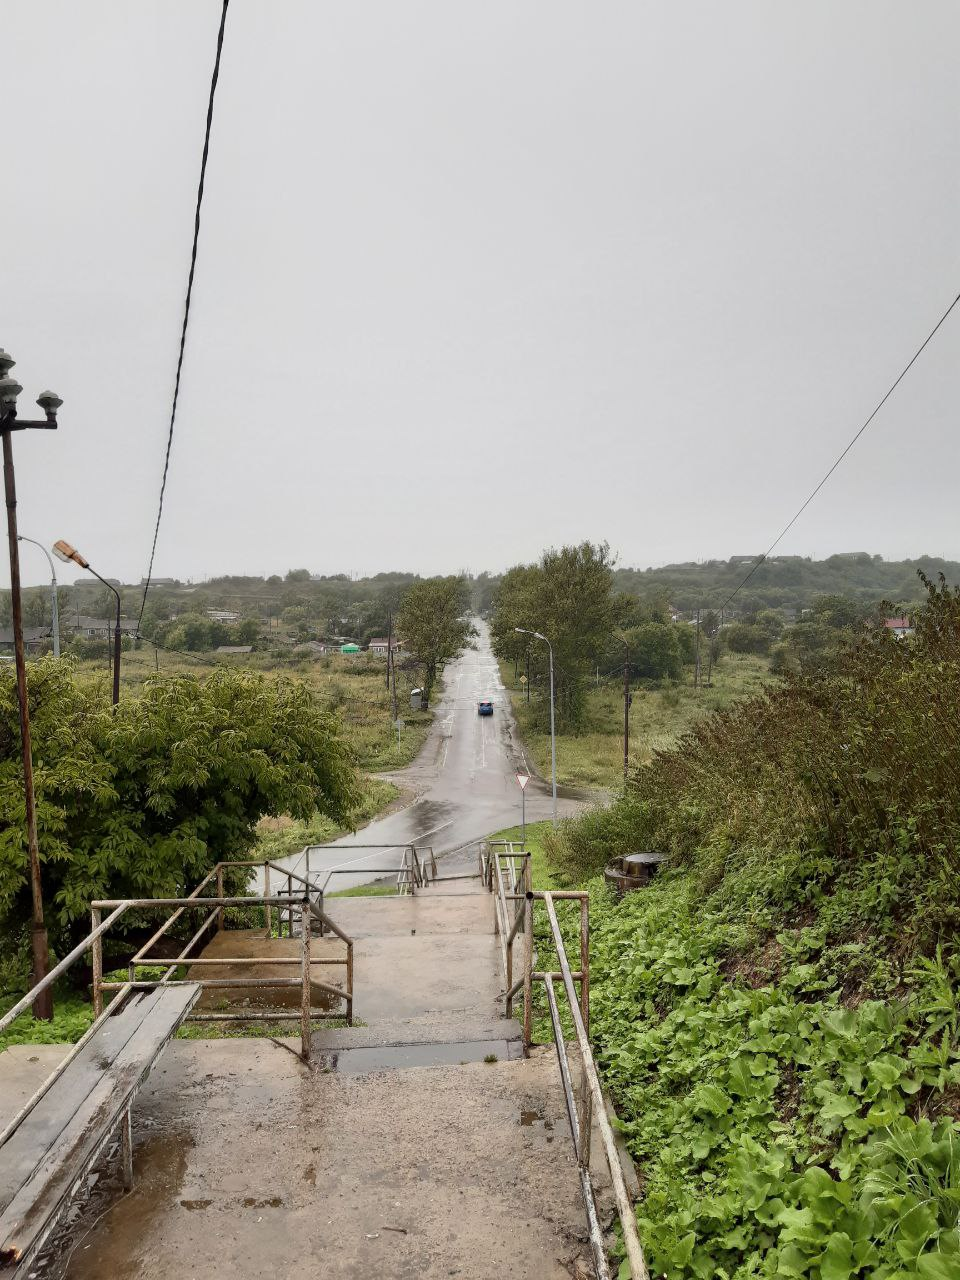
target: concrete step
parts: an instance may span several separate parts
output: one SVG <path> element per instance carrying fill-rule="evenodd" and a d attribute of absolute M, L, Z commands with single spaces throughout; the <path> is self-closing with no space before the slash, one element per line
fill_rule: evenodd
<path fill-rule="evenodd" d="M 316 1069 L 352 1075 L 365 1075 L 387 1070 L 399 1070 L 426 1067 L 455 1067 L 480 1062 L 490 1065 L 498 1062 L 515 1061 L 524 1058 L 520 1040 L 485 1040 L 438 1043 L 423 1043 L 343 1049 L 330 1048 L 318 1051 L 315 1061 Z"/>
<path fill-rule="evenodd" d="M 321 1027 L 313 1034 L 313 1046 L 317 1051 L 377 1048 L 394 1048 L 418 1045 L 494 1042 L 520 1043 L 521 1028 L 515 1019 L 499 1017 L 494 1011 L 487 1018 L 468 1010 L 421 1015 L 400 1020 L 385 1019 L 373 1025 L 335 1028 Z"/>

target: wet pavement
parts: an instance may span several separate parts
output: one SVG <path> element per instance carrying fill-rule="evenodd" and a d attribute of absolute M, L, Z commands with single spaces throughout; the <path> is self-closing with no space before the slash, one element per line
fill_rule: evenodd
<path fill-rule="evenodd" d="M 339 839 L 334 846 L 311 849 L 310 873 L 339 869 L 327 887 L 333 892 L 381 878 L 363 867 L 399 866 L 406 845 L 432 846 L 439 857 L 521 821 L 521 795 L 515 774 L 533 772 L 517 733 L 507 692 L 503 687 L 485 621 L 474 619 L 480 634 L 475 647 L 445 667 L 442 691 L 430 735 L 417 760 L 410 767 L 389 776 L 420 797 L 408 807 L 372 823 L 354 836 Z M 526 789 L 526 817 L 531 823 L 552 816 L 550 784 L 534 776 Z M 557 798 L 560 817 L 580 811 L 587 797 L 568 790 Z M 303 875 L 306 861 L 298 852 L 280 863 Z M 477 702 L 483 698 L 494 702 L 494 715 L 484 718 L 477 714 Z M 446 860 L 445 871 L 473 856 L 472 851 L 459 861 Z M 387 846 L 365 850 L 364 845 Z"/>
<path fill-rule="evenodd" d="M 355 1011 L 362 1024 L 351 1028 L 324 1026 L 314 1032 L 312 1062 L 299 1060 L 296 1040 L 177 1041 L 167 1050 L 135 1107 L 134 1191 L 111 1196 L 101 1220 L 85 1235 L 82 1220 L 72 1230 L 65 1280 L 188 1280 L 225 1272 L 240 1280 L 281 1274 L 296 1280 L 314 1276 L 349 1277 L 568 1277 L 587 1253 L 583 1210 L 555 1056 L 542 1051 L 524 1060 L 517 1021 L 502 1017 L 502 981 L 490 894 L 467 880 L 457 896 L 428 889 L 414 897 L 330 899 L 331 916 L 355 939 Z M 245 946 L 257 956 L 299 944 L 225 931 L 207 952 L 234 959 Z M 595 1169 L 602 1196 L 608 1186 L 606 1171 Z"/>
<path fill-rule="evenodd" d="M 529 1060 L 378 1071 L 363 1075 L 311 1072 L 281 1047 L 264 1041 L 174 1042 L 142 1095 L 135 1122 L 135 1187 L 129 1195 L 115 1197 L 102 1220 L 76 1243 L 65 1280 L 193 1280 L 223 1274 L 242 1280 L 280 1275 L 295 1280 L 317 1277 L 462 1277 L 478 1280 L 535 1275 L 540 1280 L 568 1280 L 577 1259 L 587 1256 L 578 1179 L 569 1141 L 554 1139 L 566 1124 L 554 1057 L 544 1052 Z"/>

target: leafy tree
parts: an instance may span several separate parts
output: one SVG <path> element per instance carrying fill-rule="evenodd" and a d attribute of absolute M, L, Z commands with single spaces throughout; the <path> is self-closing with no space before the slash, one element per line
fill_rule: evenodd
<path fill-rule="evenodd" d="M 847 628 L 855 629 L 863 626 L 872 612 L 869 606 L 836 594 L 818 596 L 812 603 L 812 612 L 814 619 L 830 627 L 837 629 Z"/>
<path fill-rule="evenodd" d="M 771 645 L 771 636 L 768 630 L 757 623 L 738 622 L 725 629 L 725 637 L 728 648 L 734 653 L 750 653 L 763 656 L 769 653 Z"/>
<path fill-rule="evenodd" d="M 51 614 L 49 592 L 44 589 L 28 591 L 23 594 L 23 622 L 26 627 L 41 627 L 50 624 Z"/>
<path fill-rule="evenodd" d="M 242 857 L 254 842 L 256 824 L 263 815 L 289 814 L 306 820 L 317 810 L 342 821 L 357 798 L 354 768 L 336 722 L 302 683 L 232 670 L 218 670 L 204 682 L 186 676 L 158 677 L 146 683 L 140 696 L 124 698 L 113 712 L 63 664 L 44 659 L 29 665 L 38 816 L 44 894 L 52 927 L 86 926 L 91 898 L 183 896 L 221 859 Z M 0 921 L 10 925 L 28 917 L 28 871 L 14 673 L 0 668 Z"/>
<path fill-rule="evenodd" d="M 287 583 L 309 583 L 311 576 L 309 569 L 291 569 L 286 573 L 284 581 Z"/>
<path fill-rule="evenodd" d="M 423 705 L 427 706 L 438 675 L 444 664 L 461 652 L 475 633 L 472 623 L 464 616 L 469 601 L 467 583 L 463 576 L 427 579 L 416 583 L 405 592 L 401 601 L 397 633 L 423 669 Z"/>
<path fill-rule="evenodd" d="M 623 634 L 633 671 L 641 677 L 658 680 L 667 679 L 678 680 L 683 674 L 684 653 L 679 633 L 681 629 L 678 625 L 649 622 Z"/>
<path fill-rule="evenodd" d="M 253 645 L 260 635 L 260 625 L 257 619 L 248 618 L 242 620 L 233 627 L 233 640 L 240 645 Z"/>
<path fill-rule="evenodd" d="M 230 642 L 230 633 L 225 625 L 194 613 L 180 616 L 171 628 L 165 630 L 163 643 L 167 649 L 191 652 L 208 650 Z"/>
<path fill-rule="evenodd" d="M 516 567 L 505 576 L 498 595 L 492 630 L 495 650 L 500 657 L 512 657 L 530 648 L 532 665 L 545 681 L 549 657 L 545 646 L 515 632 L 517 626 L 543 633 L 553 645 L 556 704 L 560 724 L 575 728 L 582 722 L 584 681 L 598 653 L 602 652 L 612 629 L 611 584 L 612 559 L 608 545 L 585 543 L 546 551 L 537 565 Z M 544 719 L 549 712 L 544 704 Z"/>

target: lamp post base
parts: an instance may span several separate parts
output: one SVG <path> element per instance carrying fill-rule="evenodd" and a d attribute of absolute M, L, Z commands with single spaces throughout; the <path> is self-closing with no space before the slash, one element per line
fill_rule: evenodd
<path fill-rule="evenodd" d="M 32 961 L 33 983 L 35 984 L 43 978 L 48 971 L 48 936 L 46 927 L 42 925 L 34 925 L 31 931 Z M 32 1005 L 33 1016 L 39 1020 L 51 1021 L 53 1016 L 53 994 L 52 986 L 39 993 Z"/>

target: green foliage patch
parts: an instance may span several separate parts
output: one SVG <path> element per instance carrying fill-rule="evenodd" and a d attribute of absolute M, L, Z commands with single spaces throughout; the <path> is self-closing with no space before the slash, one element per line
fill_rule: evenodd
<path fill-rule="evenodd" d="M 29 665 L 37 805 L 44 897 L 55 940 L 86 927 L 93 898 L 178 896 L 195 886 L 218 860 L 242 857 L 255 841 L 257 823 L 266 814 L 287 814 L 306 821 L 319 809 L 336 821 L 345 821 L 360 795 L 355 767 L 336 720 L 300 682 L 220 669 L 203 681 L 181 675 L 148 681 L 137 698 L 123 698 L 113 711 L 62 662 L 44 659 Z M 27 858 L 15 685 L 12 671 L 0 671 L 0 927 L 9 932 L 28 915 Z M 131 914 L 124 922 L 131 926 L 152 922 Z"/>
<path fill-rule="evenodd" d="M 592 1038 L 644 1185 L 638 1215 L 653 1274 L 674 1280 L 789 1276 L 809 1280 L 927 1280 L 960 1276 L 960 1022 L 958 1018 L 960 875 L 960 592 L 931 584 L 911 641 L 873 632 L 832 661 L 702 722 L 676 746 L 638 770 L 618 803 L 544 835 L 544 849 L 560 878 L 582 883 L 616 855 L 650 847 L 668 854 L 667 869 L 645 889 L 616 902 L 597 878 L 592 881 Z"/>
<path fill-rule="evenodd" d="M 935 1278 L 960 1275 L 960 1128 L 955 1119 L 960 1090 L 956 961 L 937 956 L 911 970 L 896 996 L 845 1004 L 837 985 L 837 957 L 825 944 L 821 926 L 784 929 L 773 940 L 777 959 L 775 981 L 759 967 L 741 969 L 743 934 L 722 911 L 704 911 L 690 873 L 679 873 L 617 903 L 597 884 L 593 895 L 592 1030 L 600 1065 L 645 1184 L 638 1216 L 652 1274 L 681 1278 L 808 1277 L 812 1280 Z"/>

